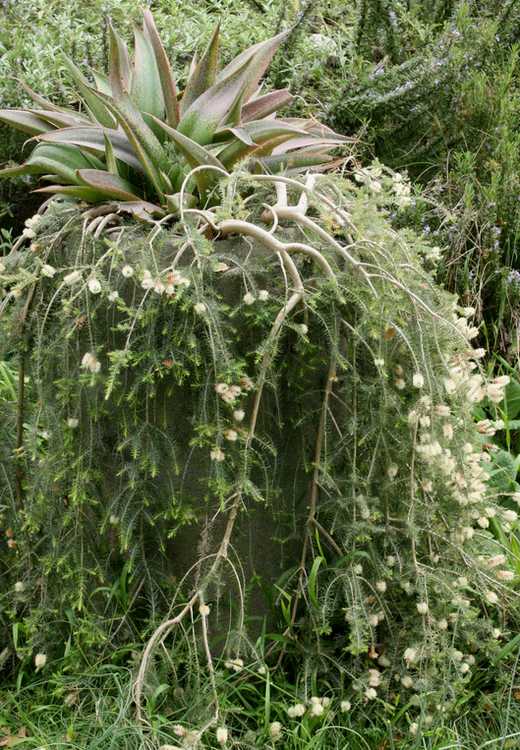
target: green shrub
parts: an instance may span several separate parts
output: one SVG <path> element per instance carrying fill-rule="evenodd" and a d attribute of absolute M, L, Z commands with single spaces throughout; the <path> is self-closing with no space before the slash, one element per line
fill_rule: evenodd
<path fill-rule="evenodd" d="M 194 625 L 174 632 L 167 660 L 150 673 L 153 645 L 176 624 L 166 620 L 151 638 L 137 681 L 138 706 L 156 681 L 183 688 L 176 716 L 191 727 L 202 727 L 227 694 L 231 672 L 271 667 L 275 683 L 284 673 L 295 676 L 294 703 L 306 704 L 313 693 L 351 702 L 359 723 L 376 721 L 383 706 L 409 706 L 397 724 L 421 734 L 450 719 L 478 673 L 500 649 L 501 632 L 515 616 L 515 595 L 492 566 L 501 548 L 484 524 L 493 513 L 514 522 L 486 491 L 485 454 L 471 415 L 475 400 L 501 397 L 503 381 L 488 385 L 474 372 L 467 337 L 476 334 L 466 318 L 456 314 L 455 299 L 432 284 L 428 246 L 406 230 L 395 232 L 387 219 L 390 208 L 408 203 L 406 182 L 376 167 L 356 173 L 359 183 L 322 177 L 310 195 L 312 223 L 295 266 L 305 286 L 305 305 L 287 306 L 288 287 L 277 256 L 265 252 L 267 236 L 259 234 L 246 249 L 241 240 L 206 240 L 187 219 L 161 232 L 127 224 L 96 241 L 78 210 L 57 202 L 31 228 L 33 249 L 2 273 L 15 309 L 25 304 L 27 290 L 35 288 L 26 323 L 26 366 L 32 395 L 25 416 L 22 491 L 17 502 L 13 464 L 4 467 L 4 523 L 16 545 L 5 548 L 4 628 L 17 627 L 16 652 L 27 680 L 35 653 L 78 670 L 80 654 L 107 654 L 141 637 L 187 600 Z M 222 202 L 213 220 L 223 235 L 230 219 L 258 224 L 263 205 L 275 203 L 271 181 L 237 172 L 222 184 Z M 216 693 L 199 671 L 201 626 L 207 619 Z M 248 558 L 248 535 L 263 535 L 269 527 L 275 543 L 256 560 Z M 267 616 L 278 637 L 254 647 L 255 618 Z M 238 735 L 256 728 L 225 709 L 226 720 Z M 309 243 L 328 260 L 333 277 L 307 253 Z M 261 574 L 271 610 L 260 604 L 255 586 Z M 281 224 L 274 235 L 291 243 L 294 230 Z M 339 200 L 346 214 L 336 214 L 325 199 Z M 300 190 L 289 188 L 290 205 L 298 200 Z M 319 713 L 310 703 L 306 723 Z M 335 243 L 355 259 L 353 266 Z M 261 569 L 270 556 L 277 565 Z"/>

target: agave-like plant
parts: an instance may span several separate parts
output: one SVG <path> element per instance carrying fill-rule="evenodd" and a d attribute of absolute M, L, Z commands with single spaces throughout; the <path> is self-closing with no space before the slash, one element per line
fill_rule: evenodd
<path fill-rule="evenodd" d="M 120 207 L 144 218 L 178 211 L 181 192 L 183 205 L 202 206 L 208 202 L 215 184 L 239 161 L 249 159 L 252 168 L 269 172 L 321 165 L 332 159 L 328 152 L 346 140 L 315 120 L 276 117 L 276 110 L 293 99 L 287 88 L 262 94 L 259 88 L 261 80 L 286 33 L 253 45 L 219 71 L 219 26 L 214 32 L 207 48 L 200 59 L 193 58 L 184 91 L 179 92 L 173 72 L 150 11 L 145 11 L 142 29 L 136 28 L 134 58 L 131 63 L 126 44 L 110 26 L 110 60 L 108 77 L 92 70 L 93 83 L 64 55 L 65 66 L 77 90 L 81 111 L 56 106 L 23 84 L 38 108 L 0 110 L 0 120 L 33 136 L 39 142 L 23 165 L 0 169 L 0 177 L 32 174 L 52 183 L 36 192 L 60 194 L 89 203 L 118 202 Z"/>

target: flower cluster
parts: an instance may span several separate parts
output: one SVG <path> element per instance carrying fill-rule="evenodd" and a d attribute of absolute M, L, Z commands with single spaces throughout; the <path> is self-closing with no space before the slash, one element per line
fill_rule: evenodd
<path fill-rule="evenodd" d="M 308 700 L 307 704 L 302 703 L 298 703 L 289 707 L 287 711 L 289 718 L 302 718 L 307 712 L 310 717 L 318 717 L 323 715 L 330 706 L 332 700 L 327 696 L 321 697 L 317 696 L 313 696 Z"/>
<path fill-rule="evenodd" d="M 188 287 L 191 283 L 189 278 L 178 272 L 170 270 L 158 276 L 154 276 L 147 268 L 142 271 L 141 286 L 146 291 L 151 290 L 160 295 L 164 294 L 171 297 L 176 293 L 178 287 Z M 127 265 L 123 269 L 123 274 L 128 278 L 133 274 L 129 272 L 131 267 Z"/>
<path fill-rule="evenodd" d="M 23 231 L 23 237 L 31 239 L 35 238 L 37 233 L 38 228 L 42 220 L 42 216 L 39 214 L 35 214 L 35 215 L 25 220 L 25 227 Z"/>

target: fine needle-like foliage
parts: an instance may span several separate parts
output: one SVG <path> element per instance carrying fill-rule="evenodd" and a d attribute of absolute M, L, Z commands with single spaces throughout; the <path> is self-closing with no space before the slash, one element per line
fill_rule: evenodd
<path fill-rule="evenodd" d="M 72 61 L 64 56 L 64 64 L 76 90 L 81 107 L 80 112 L 54 105 L 27 87 L 38 108 L 0 110 L 0 120 L 36 138 L 39 143 L 24 164 L 0 170 L 0 178 L 28 174 L 37 175 L 54 184 L 38 189 L 42 193 L 61 194 L 90 203 L 117 202 L 122 209 L 143 218 L 178 211 L 180 190 L 186 205 L 205 205 L 217 181 L 240 161 L 248 158 L 258 170 L 299 169 L 332 161 L 327 152 L 347 140 L 315 120 L 276 117 L 276 111 L 291 102 L 292 97 L 287 88 L 262 94 L 261 80 L 286 32 L 252 46 L 219 70 L 219 26 L 215 30 L 208 46 L 200 59 L 193 58 L 184 90 L 179 94 L 173 72 L 150 12 L 145 10 L 142 29 L 136 28 L 134 57 L 131 62 L 126 45 L 110 25 L 110 63 L 108 76 L 92 71 L 93 82 L 88 81 Z"/>
<path fill-rule="evenodd" d="M 17 446 L 18 468 L 5 464 L 3 498 L 10 542 L 3 554 L 9 582 L 4 594 L 22 622 L 9 654 L 43 669 L 67 655 L 69 637 L 84 651 L 94 646 L 105 655 L 148 634 L 134 668 L 134 704 L 143 727 L 151 725 L 157 691 L 171 698 L 171 714 L 185 746 L 212 746 L 228 732 L 245 749 L 253 731 L 257 748 L 265 741 L 265 719 L 236 707 L 248 698 L 235 685 L 264 692 L 293 675 L 294 689 L 279 688 L 288 715 L 271 715 L 301 737 L 340 718 L 340 705 L 349 707 L 359 726 L 368 725 L 382 712 L 413 738 L 440 730 L 456 711 L 482 666 L 501 657 L 501 640 L 511 627 L 515 600 L 503 547 L 488 529 L 498 522 L 505 533 L 516 521 L 516 512 L 499 505 L 487 483 L 486 436 L 494 430 L 490 422 L 475 428 L 471 411 L 481 400 L 501 401 L 507 378 L 486 382 L 477 365 L 483 353 L 470 347 L 472 310 L 458 308 L 455 299 L 435 286 L 431 273 L 431 248 L 405 230 L 394 231 L 387 214 L 409 202 L 409 184 L 377 166 L 355 171 L 355 180 L 309 175 L 306 180 L 236 172 L 220 184 L 220 205 L 213 211 L 183 210 L 182 219 L 170 230 L 159 224 L 151 232 L 131 224 L 114 228 L 103 241 L 95 238 L 86 215 L 57 200 L 29 226 L 32 252 L 14 252 L 1 273 L 18 320 L 25 320 L 24 366 L 34 406 L 23 410 L 23 443 Z M 254 581 L 260 581 L 271 607 L 259 607 Z M 257 620 L 265 617 L 270 626 L 258 640 Z M 244 538 L 259 550 L 252 562 Z"/>

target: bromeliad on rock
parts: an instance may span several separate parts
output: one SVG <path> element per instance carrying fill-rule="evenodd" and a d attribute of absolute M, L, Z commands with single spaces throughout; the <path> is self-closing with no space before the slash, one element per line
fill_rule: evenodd
<path fill-rule="evenodd" d="M 0 169 L 0 177 L 35 174 L 52 184 L 39 188 L 38 192 L 62 195 L 91 204 L 113 202 L 120 208 L 144 219 L 178 212 L 181 199 L 184 206 L 203 208 L 215 202 L 212 192 L 216 184 L 240 161 L 246 160 L 253 171 L 286 172 L 321 166 L 332 160 L 329 152 L 347 140 L 315 120 L 296 118 L 276 118 L 276 109 L 291 103 L 292 97 L 287 88 L 261 94 L 260 82 L 287 32 L 252 46 L 219 71 L 219 26 L 214 32 L 207 48 L 200 59 L 193 59 L 184 91 L 180 92 L 150 11 L 144 11 L 142 30 L 136 27 L 134 56 L 131 62 L 126 44 L 110 26 L 110 61 L 108 77 L 92 70 L 92 84 L 69 58 L 64 57 L 65 66 L 76 88 L 80 105 L 80 111 L 56 106 L 24 85 L 35 102 L 36 108 L 0 110 L 0 120 L 31 135 L 38 143 L 24 164 Z"/>

